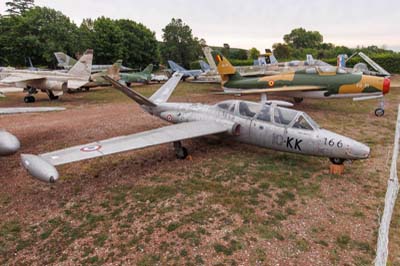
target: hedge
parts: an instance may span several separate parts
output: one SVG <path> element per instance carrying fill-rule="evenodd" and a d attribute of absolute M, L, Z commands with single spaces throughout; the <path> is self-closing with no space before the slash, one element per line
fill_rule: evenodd
<path fill-rule="evenodd" d="M 394 54 L 387 54 L 375 55 L 369 57 L 390 73 L 394 74 L 396 73 L 400 73 L 400 53 Z M 236 60 L 234 59 L 229 61 L 235 66 L 248 66 L 253 65 L 253 60 Z M 357 56 L 350 59 L 347 63 L 347 67 L 352 67 L 356 64 L 365 61 L 361 58 Z M 321 60 L 325 62 L 335 66 L 337 65 L 337 58 L 330 58 Z M 200 69 L 200 65 L 197 61 L 191 63 L 191 69 Z"/>

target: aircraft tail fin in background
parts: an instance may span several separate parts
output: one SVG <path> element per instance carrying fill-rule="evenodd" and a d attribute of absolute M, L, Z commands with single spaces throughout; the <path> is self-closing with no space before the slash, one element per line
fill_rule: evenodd
<path fill-rule="evenodd" d="M 213 59 L 214 59 L 217 66 L 218 73 L 220 74 L 221 78 L 221 83 L 223 84 L 233 77 L 237 78 L 241 78 L 241 76 L 237 71 L 235 67 L 219 52 L 217 51 L 212 51 Z"/>
<path fill-rule="evenodd" d="M 217 67 L 213 58 L 212 53 L 213 49 L 207 46 L 205 47 L 203 47 L 203 52 L 211 69 L 211 70 L 216 71 L 217 69 Z"/>
<path fill-rule="evenodd" d="M 202 60 L 200 60 L 199 63 L 201 68 L 203 72 L 207 72 L 211 71 L 211 69 L 210 65 L 209 65 L 205 62 Z"/>
<path fill-rule="evenodd" d="M 151 74 L 153 70 L 153 64 L 149 64 L 142 72 L 142 73 L 147 74 Z"/>
<path fill-rule="evenodd" d="M 344 68 L 346 67 L 346 63 L 347 55 L 345 54 L 339 54 L 337 57 L 337 67 L 340 68 Z"/>
<path fill-rule="evenodd" d="M 269 54 L 270 63 L 273 64 L 277 64 L 278 62 L 278 61 L 274 55 L 272 53 L 270 56 Z"/>
<path fill-rule="evenodd" d="M 76 64 L 77 62 L 78 61 L 62 52 L 56 52 L 54 54 L 56 58 L 58 63 L 58 67 L 69 68 Z"/>
<path fill-rule="evenodd" d="M 93 50 L 89 49 L 88 49 L 75 65 L 68 71 L 68 74 L 75 76 L 77 76 L 83 79 L 89 79 L 91 75 L 93 56 Z"/>
<path fill-rule="evenodd" d="M 168 60 L 168 63 L 171 69 L 175 72 L 180 72 L 184 71 L 183 72 L 187 71 L 187 70 L 173 61 L 172 60 Z"/>
<path fill-rule="evenodd" d="M 109 69 L 108 67 L 107 74 L 108 76 L 115 80 L 119 80 L 120 78 L 120 74 L 119 76 L 121 66 L 122 64 L 122 60 L 119 60 L 113 64 Z"/>

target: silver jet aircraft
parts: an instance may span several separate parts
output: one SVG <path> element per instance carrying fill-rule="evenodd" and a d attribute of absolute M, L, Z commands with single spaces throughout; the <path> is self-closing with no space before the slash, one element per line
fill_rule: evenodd
<path fill-rule="evenodd" d="M 105 76 L 114 86 L 136 102 L 147 112 L 162 119 L 174 124 L 172 125 L 136 134 L 122 136 L 39 155 L 21 154 L 22 164 L 33 177 L 46 182 L 54 182 L 60 177 L 55 166 L 83 160 L 172 142 L 178 159 L 187 158 L 188 150 L 182 146 L 181 141 L 194 138 L 211 135 L 221 135 L 242 142 L 276 150 L 308 155 L 321 156 L 330 158 L 333 163 L 340 164 L 347 160 L 364 159 L 369 156 L 370 150 L 368 146 L 349 138 L 321 128 L 306 113 L 277 106 L 276 102 L 258 103 L 236 100 L 225 101 L 212 105 L 196 103 L 167 103 L 168 99 L 181 78 L 182 73 L 175 73 L 171 79 L 149 98 L 147 98 L 110 78 Z"/>
<path fill-rule="evenodd" d="M 80 88 L 89 82 L 91 74 L 93 55 L 93 50 L 87 50 L 77 63 L 66 73 L 55 71 L 40 71 L 14 70 L 4 69 L 0 70 L 0 83 L 9 84 L 19 88 L 23 88 L 30 94 L 23 99 L 27 104 L 35 101 L 34 95 L 39 91 L 45 92 L 51 100 L 58 99 L 62 94 L 70 89 L 76 89 Z"/>

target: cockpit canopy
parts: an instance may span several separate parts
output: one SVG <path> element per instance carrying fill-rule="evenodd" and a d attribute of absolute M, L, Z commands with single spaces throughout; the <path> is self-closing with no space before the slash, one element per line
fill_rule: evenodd
<path fill-rule="evenodd" d="M 320 129 L 318 125 L 313 119 L 303 112 L 277 106 L 265 104 L 243 101 L 239 101 L 232 100 L 219 103 L 215 106 L 234 115 L 236 115 L 254 120 L 273 123 L 280 126 L 290 127 L 298 129 L 309 130 L 315 130 Z"/>
<path fill-rule="evenodd" d="M 312 67 L 305 69 L 305 72 L 308 74 L 331 75 L 342 74 L 350 73 L 346 70 L 347 69 L 335 67 L 330 65 L 322 65 L 320 66 Z"/>

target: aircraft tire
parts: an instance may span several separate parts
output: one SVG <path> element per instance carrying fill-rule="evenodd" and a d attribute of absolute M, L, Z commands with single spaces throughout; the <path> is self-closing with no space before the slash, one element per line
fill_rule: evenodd
<path fill-rule="evenodd" d="M 330 160 L 333 164 L 338 165 L 342 165 L 344 163 L 345 159 L 337 158 L 330 158 Z"/>
<path fill-rule="evenodd" d="M 299 97 L 294 97 L 294 101 L 295 103 L 299 103 L 303 102 L 303 98 Z"/>
<path fill-rule="evenodd" d="M 131 86 L 131 83 L 130 82 L 126 82 L 126 86 L 129 87 Z"/>
<path fill-rule="evenodd" d="M 177 159 L 183 160 L 187 158 L 188 154 L 188 150 L 184 147 L 181 147 L 180 149 L 176 151 L 176 155 Z"/>
<path fill-rule="evenodd" d="M 34 103 L 35 102 L 35 98 L 32 96 L 25 96 L 24 98 L 24 102 L 27 103 Z"/>
<path fill-rule="evenodd" d="M 376 108 L 378 109 L 375 109 L 375 115 L 378 117 L 382 117 L 383 116 L 385 112 L 384 109 L 380 108 Z"/>

